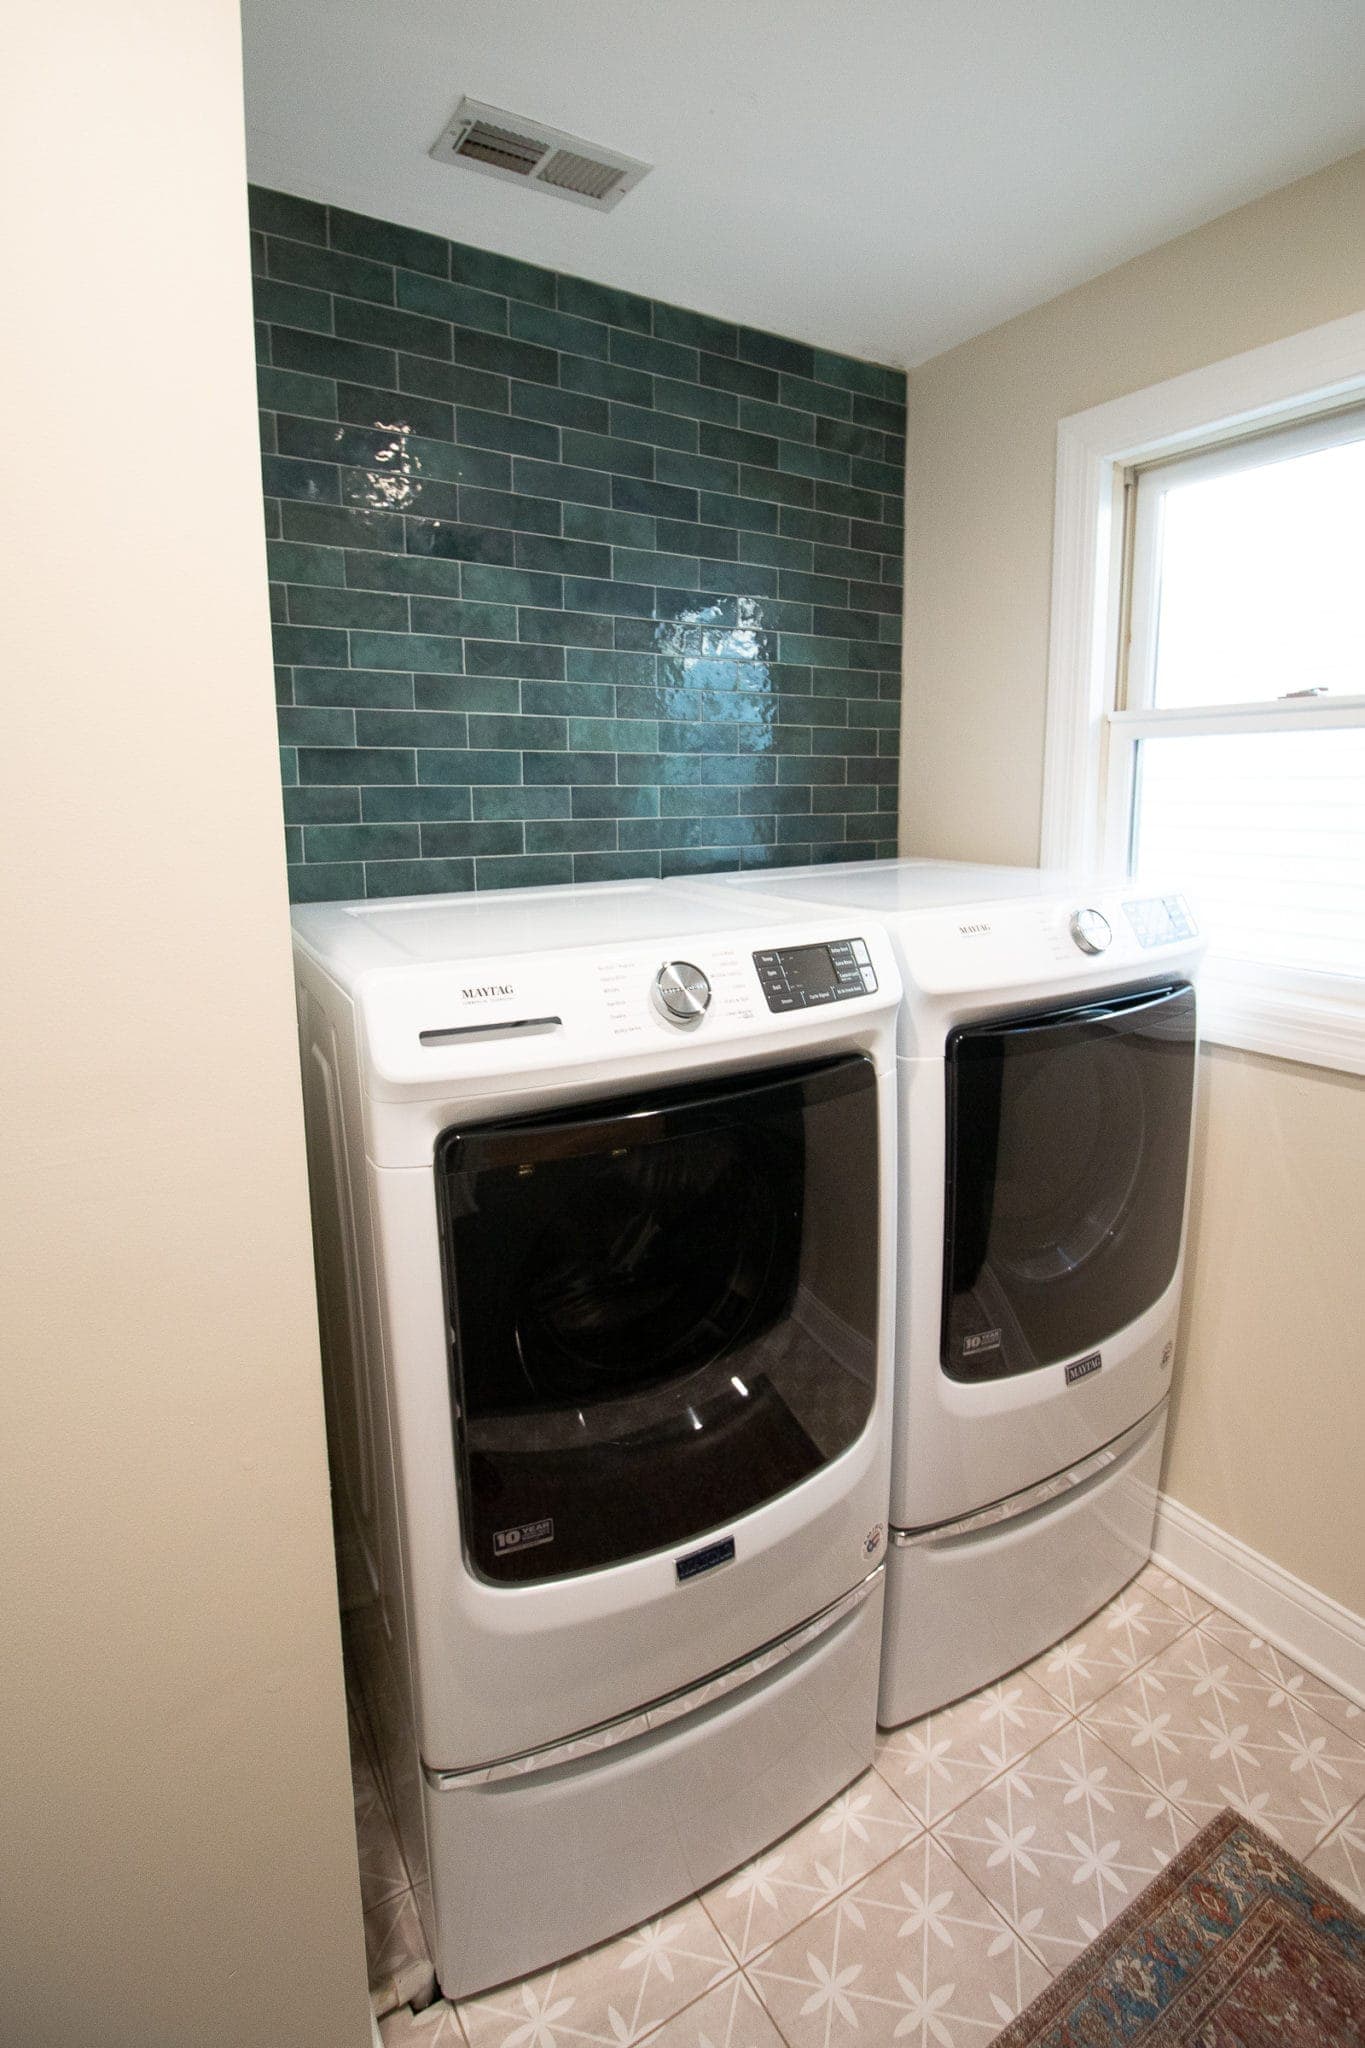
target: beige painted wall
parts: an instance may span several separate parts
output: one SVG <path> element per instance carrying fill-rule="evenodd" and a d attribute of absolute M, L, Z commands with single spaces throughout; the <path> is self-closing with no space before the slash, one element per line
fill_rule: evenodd
<path fill-rule="evenodd" d="M 1035 863 L 1039 846 L 1057 420 L 1149 384 L 1365 307 L 1365 154 L 1358 154 L 1153 251 L 912 371 L 908 435 L 907 636 L 901 838 L 903 852 Z M 1361 1197 L 1365 1139 L 1365 1088 L 1347 1076 L 1217 1051 L 1203 1061 L 1204 1104 L 1195 1168 L 1199 1187 L 1178 1405 L 1166 1480 L 1176 1498 L 1357 1611 L 1365 1612 L 1365 1519 L 1359 1461 L 1348 1453 L 1362 1432 Z"/>
<path fill-rule="evenodd" d="M 53 0 L 14 19 L 6 51 L 5 182 L 17 235 L 8 255 L 4 770 L 5 1367 L 0 1455 L 0 1842 L 0 2037 L 33 2048 L 84 2041 L 105 2048 L 357 2047 L 370 2041 L 332 1567 L 290 981 L 254 418 L 238 24 L 234 0 L 147 0 L 137 9 Z"/>

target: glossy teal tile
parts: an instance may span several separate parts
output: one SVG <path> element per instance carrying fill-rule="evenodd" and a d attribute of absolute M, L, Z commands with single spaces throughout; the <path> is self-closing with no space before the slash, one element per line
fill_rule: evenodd
<path fill-rule="evenodd" d="M 248 191 L 248 214 L 251 227 L 261 233 L 286 235 L 317 244 L 325 243 L 327 236 L 327 209 L 320 204 L 257 186 L 249 186 Z"/>
<path fill-rule="evenodd" d="M 308 826 L 304 832 L 305 858 L 310 862 L 317 862 L 416 857 L 420 853 L 419 827 L 414 824 L 385 823 L 329 826 Z"/>
<path fill-rule="evenodd" d="M 364 868 L 359 864 L 336 863 L 319 865 L 290 864 L 288 871 L 289 896 L 292 902 L 343 901 L 361 897 L 364 893 Z"/>
<path fill-rule="evenodd" d="M 562 529 L 565 537 L 650 549 L 656 545 L 656 520 L 650 515 L 615 511 L 593 506 L 565 504 Z"/>
<path fill-rule="evenodd" d="M 465 639 L 465 671 L 477 676 L 540 680 L 561 680 L 565 672 L 565 651 L 562 645 L 534 645 L 523 642 Z M 502 708 L 518 709 L 516 704 Z"/>
<path fill-rule="evenodd" d="M 428 892 L 464 891 L 473 887 L 474 862 L 469 859 L 424 859 L 411 861 L 370 861 L 365 864 L 365 894 L 372 898 L 403 896 Z"/>
<path fill-rule="evenodd" d="M 661 791 L 652 785 L 619 786 L 615 787 L 579 784 L 571 790 L 573 817 L 589 819 L 613 819 L 656 816 L 660 814 Z"/>
<path fill-rule="evenodd" d="M 428 274 L 399 269 L 396 274 L 396 299 L 398 307 L 438 320 L 485 332 L 505 334 L 509 331 L 508 303 L 505 297 L 480 290 L 465 283 L 451 282 Z"/>
<path fill-rule="evenodd" d="M 293 697 L 296 705 L 321 705 L 352 708 L 413 708 L 413 677 L 409 674 L 354 668 L 316 668 L 303 666 L 293 669 Z"/>
<path fill-rule="evenodd" d="M 416 777 L 421 784 L 446 785 L 510 784 L 522 781 L 522 756 L 518 751 L 460 750 L 422 750 L 416 757 Z"/>
<path fill-rule="evenodd" d="M 397 594 L 302 584 L 289 591 L 289 619 L 292 624 L 333 626 L 339 628 L 368 627 L 406 629 L 408 621 L 408 599 Z"/>
<path fill-rule="evenodd" d="M 449 274 L 454 279 L 510 298 L 552 308 L 556 303 L 556 280 L 553 272 L 501 255 L 454 242 L 448 249 Z"/>
<path fill-rule="evenodd" d="M 471 790 L 473 818 L 492 821 L 557 819 L 570 817 L 572 792 L 568 786 L 522 787 L 489 786 Z"/>
<path fill-rule="evenodd" d="M 573 873 L 571 856 L 566 855 L 517 856 L 479 859 L 475 862 L 476 887 L 482 890 L 509 887 L 544 887 L 571 881 Z"/>
<path fill-rule="evenodd" d="M 617 845 L 617 828 L 614 821 L 578 820 L 528 822 L 525 826 L 525 850 L 529 854 L 613 852 Z"/>
<path fill-rule="evenodd" d="M 560 453 L 560 431 L 554 426 L 505 414 L 484 412 L 469 408 L 458 408 L 456 420 L 456 432 L 461 442 L 476 447 L 499 451 L 511 455 L 533 456 L 552 462 L 557 461 Z"/>
<path fill-rule="evenodd" d="M 372 786 L 357 793 L 361 800 L 363 820 L 368 823 L 443 821 L 468 819 L 471 814 L 471 791 L 466 787 L 402 786 L 395 787 Z"/>
<path fill-rule="evenodd" d="M 333 379 L 288 370 L 261 366 L 256 374 L 260 404 L 267 409 L 329 419 L 337 418 L 338 401 L 337 388 Z"/>
<path fill-rule="evenodd" d="M 605 325 L 558 311 L 514 301 L 510 306 L 510 333 L 515 337 L 575 356 L 608 360 L 610 351 L 610 331 Z"/>
<path fill-rule="evenodd" d="M 253 260 L 265 314 L 260 381 L 273 610 L 281 640 L 281 728 L 292 892 L 297 899 L 709 871 L 886 851 L 894 843 L 898 760 L 904 378 L 898 374 L 404 228 L 283 196 L 253 193 Z"/>
<path fill-rule="evenodd" d="M 583 468 L 653 480 L 655 455 L 652 446 L 610 434 L 565 430 L 563 434 L 563 453 L 566 461 Z M 622 408 L 612 407 L 612 413 L 620 412 Z"/>
<path fill-rule="evenodd" d="M 527 642 L 604 649 L 610 646 L 612 622 L 599 616 L 578 611 L 551 610 L 527 607 L 518 611 L 518 634 L 520 639 Z"/>
<path fill-rule="evenodd" d="M 328 210 L 328 238 L 332 247 L 371 258 L 383 263 L 443 276 L 449 275 L 449 245 L 438 237 L 413 229 L 355 214 L 333 207 Z"/>
<path fill-rule="evenodd" d="M 577 854 L 572 857 L 574 883 L 655 879 L 661 874 L 660 857 L 654 852 Z"/>
<path fill-rule="evenodd" d="M 395 296 L 395 273 L 391 266 L 298 240 L 271 235 L 266 244 L 269 277 L 326 293 L 393 304 Z"/>
<path fill-rule="evenodd" d="M 414 397 L 429 403 L 469 404 L 488 410 L 510 410 L 510 381 L 508 372 L 479 366 L 463 361 L 446 361 L 419 355 L 399 354 L 396 360 L 396 378 L 401 402 Z M 496 359 L 496 350 L 491 348 L 485 352 Z"/>
<path fill-rule="evenodd" d="M 416 774 L 416 765 L 412 749 L 304 746 L 298 749 L 298 781 L 304 784 L 340 784 L 360 787 L 375 783 L 395 784 L 414 781 Z"/>
<path fill-rule="evenodd" d="M 359 822 L 361 818 L 361 791 L 357 789 L 311 786 L 295 786 L 284 791 L 284 814 L 287 823 L 294 825 Z"/>
<path fill-rule="evenodd" d="M 651 302 L 642 298 L 560 273 L 557 286 L 557 304 L 560 310 L 616 328 L 631 330 L 647 336 L 652 332 L 653 310 Z"/>
<path fill-rule="evenodd" d="M 481 822 L 424 823 L 421 827 L 420 845 L 423 858 L 439 858 L 520 853 L 525 850 L 524 827 L 519 821 Z"/>

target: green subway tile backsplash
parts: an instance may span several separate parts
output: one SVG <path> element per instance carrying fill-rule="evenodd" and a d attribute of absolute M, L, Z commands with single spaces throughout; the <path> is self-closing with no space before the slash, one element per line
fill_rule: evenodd
<path fill-rule="evenodd" d="M 251 191 L 263 463 L 291 890 L 294 901 L 611 880 L 893 854 L 898 783 L 905 378 L 898 372 L 282 193 Z"/>

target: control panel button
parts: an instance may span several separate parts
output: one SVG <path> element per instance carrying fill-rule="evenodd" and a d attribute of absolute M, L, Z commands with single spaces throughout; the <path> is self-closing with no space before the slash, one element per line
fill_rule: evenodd
<path fill-rule="evenodd" d="M 1070 922 L 1070 933 L 1078 948 L 1089 955 L 1096 955 L 1107 949 L 1112 939 L 1112 929 L 1107 919 L 1097 909 L 1086 907 L 1075 910 Z"/>
<path fill-rule="evenodd" d="M 653 993 L 656 1007 L 669 1022 L 679 1026 L 695 1026 L 701 1022 L 711 1002 L 711 988 L 707 975 L 691 962 L 675 961 L 666 963 L 660 968 L 655 978 Z"/>

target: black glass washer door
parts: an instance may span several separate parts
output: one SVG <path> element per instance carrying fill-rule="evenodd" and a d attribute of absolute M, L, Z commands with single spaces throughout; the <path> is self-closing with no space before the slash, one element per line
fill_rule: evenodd
<path fill-rule="evenodd" d="M 496 1583 L 523 1583 L 612 1564 L 716 1530 L 801 1481 L 848 1447 L 866 1426 L 875 1394 L 877 1131 L 875 1072 L 866 1058 L 853 1056 L 443 1133 L 435 1153 L 465 1547 L 475 1572 Z"/>
<path fill-rule="evenodd" d="M 1175 1275 L 1182 1227 L 1195 1063 L 1195 997 L 1188 983 L 1178 983 L 1057 1011 L 967 1027 L 950 1034 L 947 1050 L 947 1169 L 941 1366 L 954 1379 L 977 1381 L 1007 1377 L 1089 1352 L 1156 1302 Z"/>

